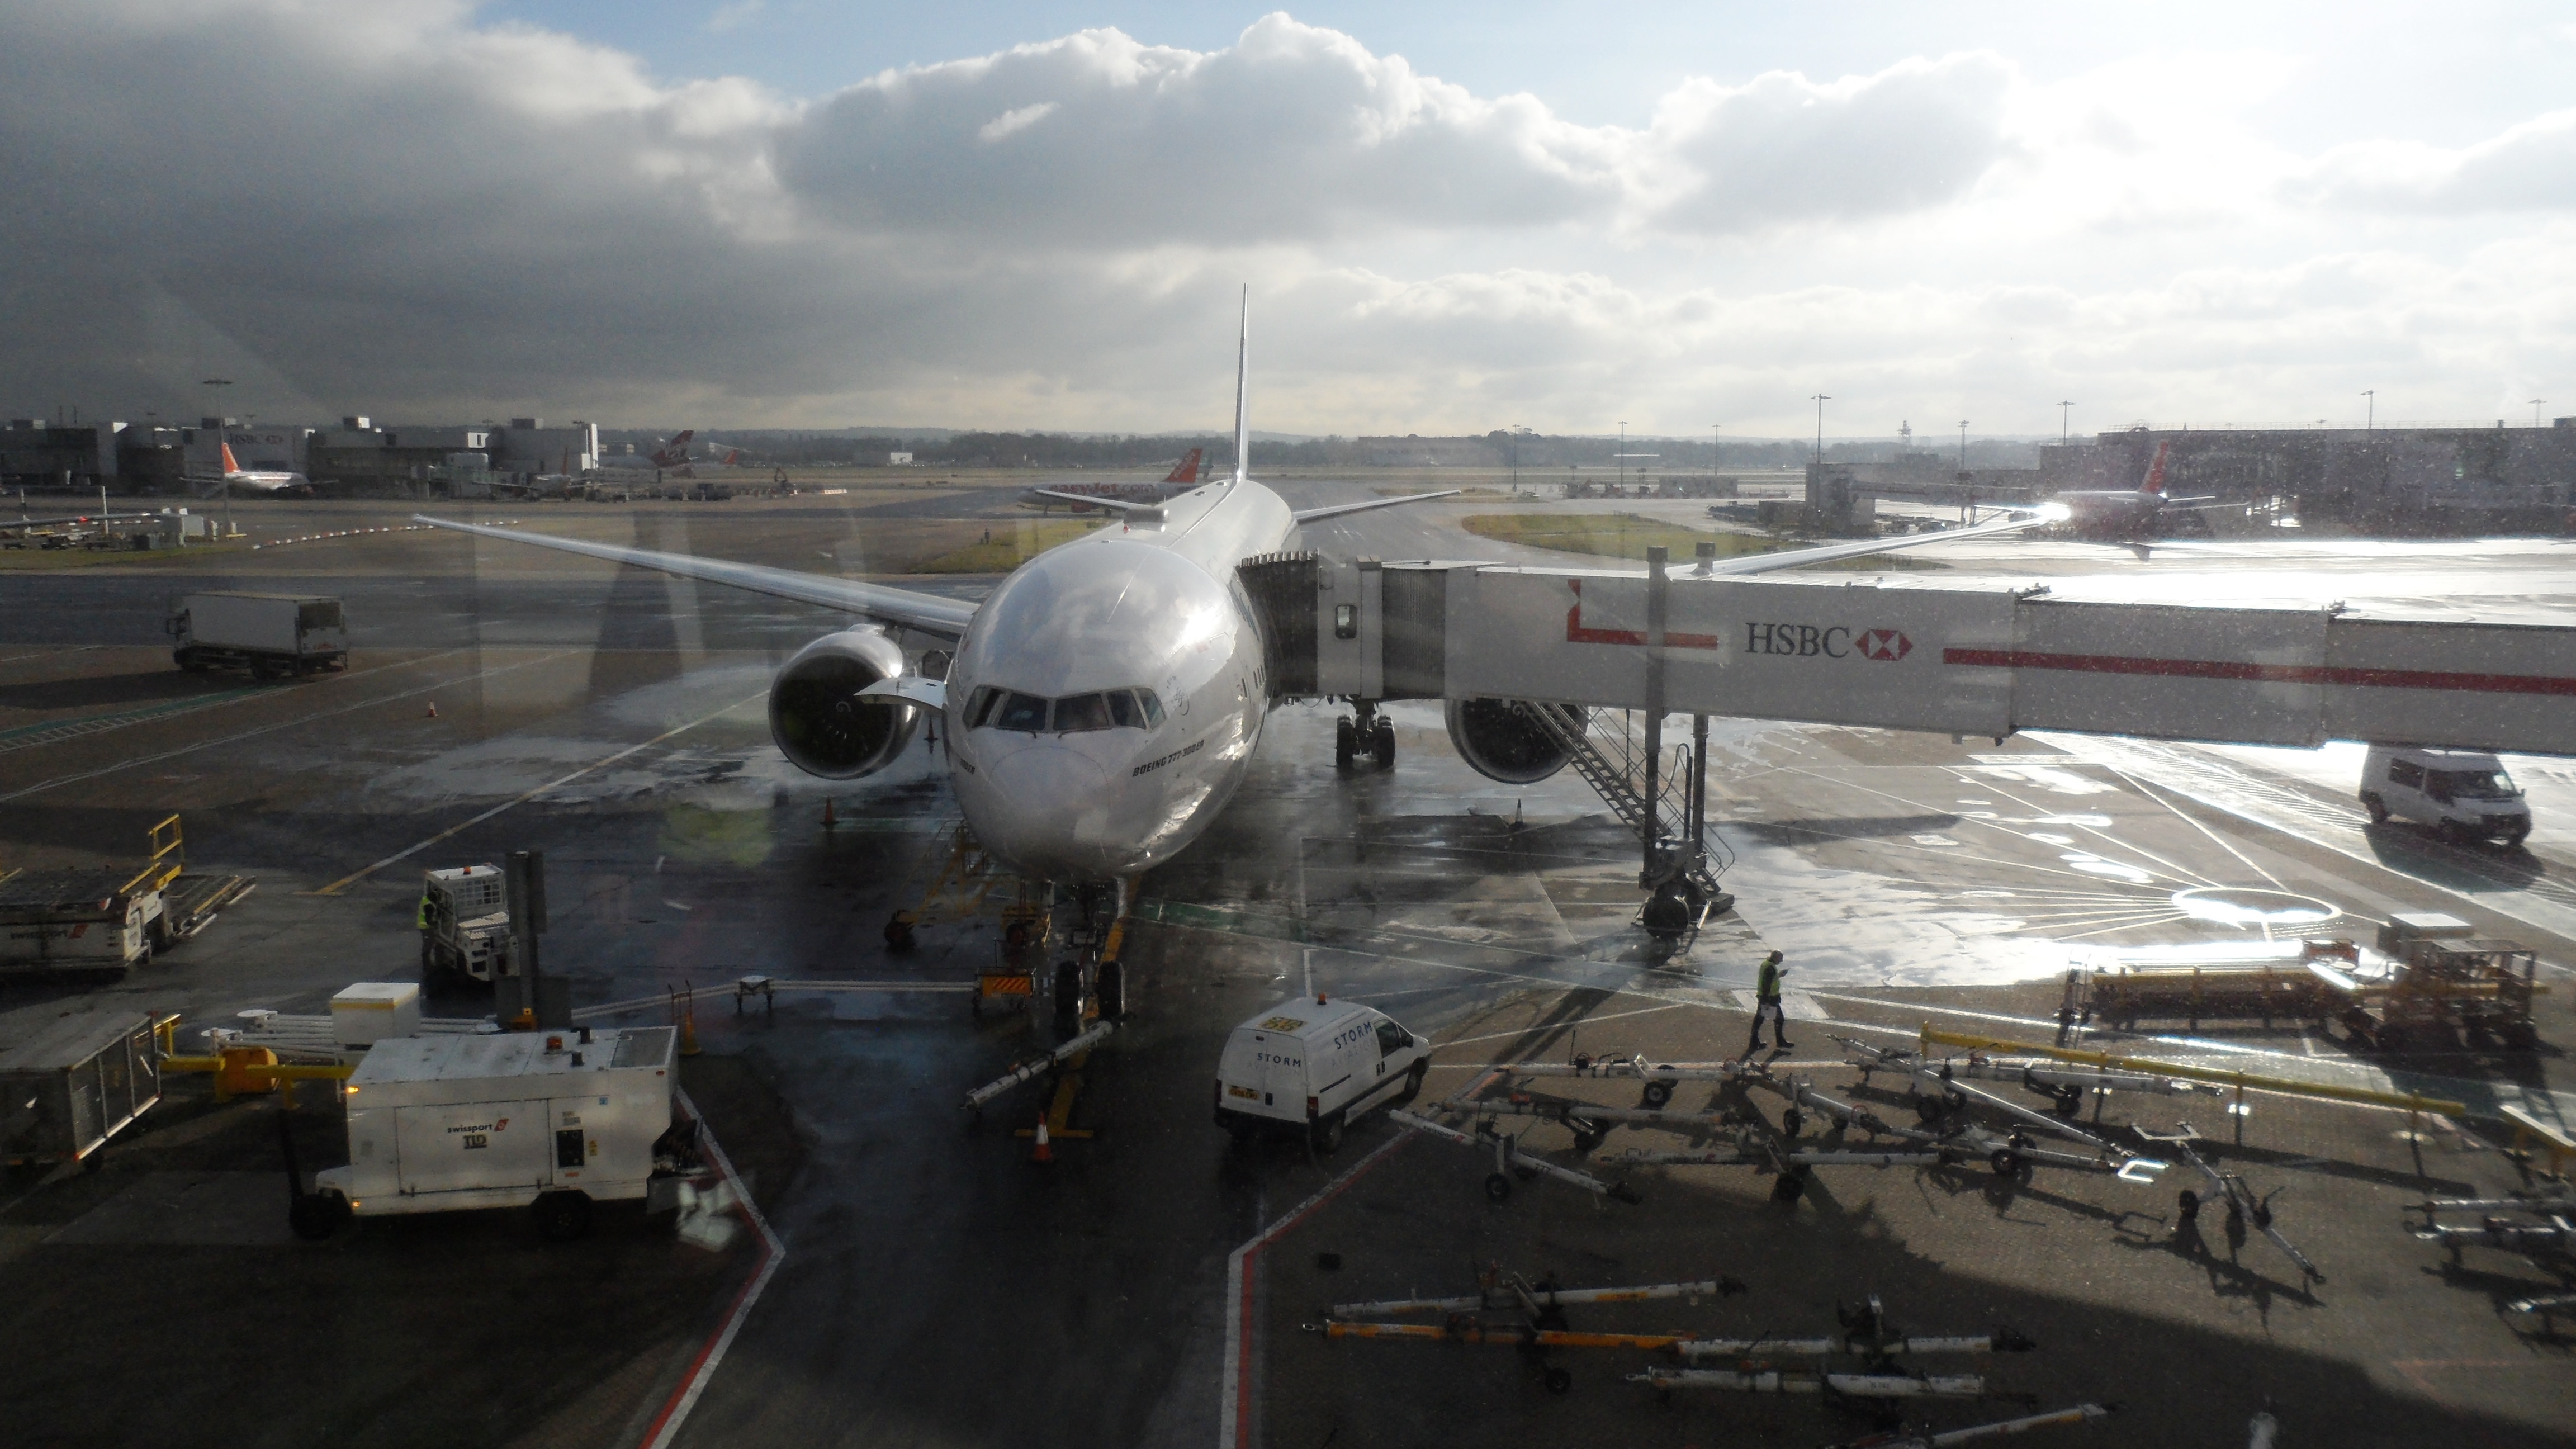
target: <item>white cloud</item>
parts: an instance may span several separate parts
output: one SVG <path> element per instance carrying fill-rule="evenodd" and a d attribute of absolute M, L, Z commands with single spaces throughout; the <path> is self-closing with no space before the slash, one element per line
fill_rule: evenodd
<path fill-rule="evenodd" d="M 2563 210 L 2576 208 L 2576 108 L 2536 117 L 2468 147 L 2442 148 L 2415 142 L 2381 140 L 2336 147 L 2288 184 L 2293 197 L 2351 209 L 2451 213 L 2496 210 Z"/>
<path fill-rule="evenodd" d="M 464 0 L 392 0 L 350 9 L 310 0 L 105 1 L 0 11 L 0 326 L 0 407 L 185 412 L 214 357 L 292 406 L 424 420 L 535 411 L 677 425 L 902 421 L 1093 428 L 1223 426 L 1230 413 L 1233 288 L 1255 284 L 1256 411 L 1265 428 L 1424 431 L 1501 425 L 1799 431 L 1806 394 L 1825 389 L 1854 428 L 1966 415 L 2037 430 L 2073 395 L 2101 421 L 2313 415 L 2369 385 L 2436 417 L 2548 392 L 2576 363 L 2576 235 L 2549 211 L 2567 183 L 2568 116 L 2543 116 L 2466 149 L 2370 143 L 2303 156 L 2269 138 L 2258 117 L 2280 57 L 2134 55 L 2043 86 L 1992 52 L 1907 60 L 1867 76 L 1682 81 L 1639 128 L 1582 124 L 1531 95 L 1478 96 L 1341 34 L 1271 15 L 1213 52 L 1153 46 L 1108 29 L 872 76 L 808 102 L 739 79 L 661 83 L 621 51 L 522 25 L 481 24 Z"/>

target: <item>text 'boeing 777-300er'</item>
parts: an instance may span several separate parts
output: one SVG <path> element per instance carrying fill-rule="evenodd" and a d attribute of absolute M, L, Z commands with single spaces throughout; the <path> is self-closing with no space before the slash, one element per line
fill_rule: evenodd
<path fill-rule="evenodd" d="M 864 582 L 427 518 L 421 521 L 843 610 L 869 621 L 815 640 L 776 674 L 767 705 L 773 739 L 792 763 L 824 779 L 862 778 L 898 759 L 926 712 L 942 715 L 953 792 L 973 837 L 1005 866 L 1029 878 L 1079 885 L 1118 885 L 1123 903 L 1138 876 L 1187 848 L 1222 811 L 1242 781 L 1276 697 L 1254 605 L 1236 571 L 1245 560 L 1282 551 L 1303 522 L 1450 495 L 1437 493 L 1296 511 L 1248 474 L 1247 329 L 1240 331 L 1234 472 L 1154 506 L 1090 499 L 1121 512 L 1121 525 L 1060 545 L 1019 566 L 978 605 Z M 1743 575 L 2030 525 L 2021 519 L 1908 540 L 1870 540 L 1725 560 L 1715 571 Z M 901 642 L 903 633 L 925 635 L 952 652 L 943 678 L 931 678 Z"/>

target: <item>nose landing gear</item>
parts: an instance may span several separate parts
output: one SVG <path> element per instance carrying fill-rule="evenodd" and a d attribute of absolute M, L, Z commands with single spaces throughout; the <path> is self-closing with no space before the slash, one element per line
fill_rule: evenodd
<path fill-rule="evenodd" d="M 1396 745 L 1391 721 L 1378 711 L 1376 700 L 1353 700 L 1355 716 L 1342 716 L 1336 722 L 1335 762 L 1337 771 L 1348 774 L 1353 768 L 1356 757 L 1364 753 L 1373 757 L 1378 769 L 1391 769 L 1395 763 Z"/>

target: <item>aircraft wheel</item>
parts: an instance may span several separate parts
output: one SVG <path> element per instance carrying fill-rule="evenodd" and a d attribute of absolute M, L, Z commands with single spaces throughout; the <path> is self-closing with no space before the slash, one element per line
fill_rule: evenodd
<path fill-rule="evenodd" d="M 1353 723 L 1347 716 L 1336 720 L 1335 757 L 1335 766 L 1338 772 L 1348 773 L 1353 765 L 1355 754 L 1355 732 Z"/>
<path fill-rule="evenodd" d="M 1101 962 L 1097 969 L 1096 990 L 1099 1013 L 1103 1020 L 1124 1021 L 1126 1016 L 1123 965 L 1115 960 Z"/>
<path fill-rule="evenodd" d="M 1071 960 L 1057 963 L 1055 970 L 1055 1022 L 1057 1027 L 1069 1034 L 1082 1025 L 1082 967 Z"/>
<path fill-rule="evenodd" d="M 1376 721 L 1372 741 L 1372 751 L 1380 768 L 1392 769 L 1396 760 L 1396 742 L 1391 720 L 1381 717 Z"/>

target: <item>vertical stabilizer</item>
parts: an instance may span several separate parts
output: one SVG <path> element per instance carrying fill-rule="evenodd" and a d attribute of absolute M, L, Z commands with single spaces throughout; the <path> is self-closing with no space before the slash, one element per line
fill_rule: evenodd
<path fill-rule="evenodd" d="M 228 440 L 219 440 L 221 451 L 220 463 L 221 471 L 227 475 L 242 471 L 229 447 Z"/>
<path fill-rule="evenodd" d="M 1242 313 L 1239 327 L 1237 412 L 1235 427 L 1236 461 L 1233 480 L 1239 483 L 1248 478 L 1249 440 L 1247 402 L 1248 398 L 1248 284 L 1245 284 L 1242 296 Z"/>
<path fill-rule="evenodd" d="M 2169 440 L 2159 444 L 2141 491 L 2151 494 L 2160 494 L 2164 492 L 2167 461 L 2171 445 Z"/>

